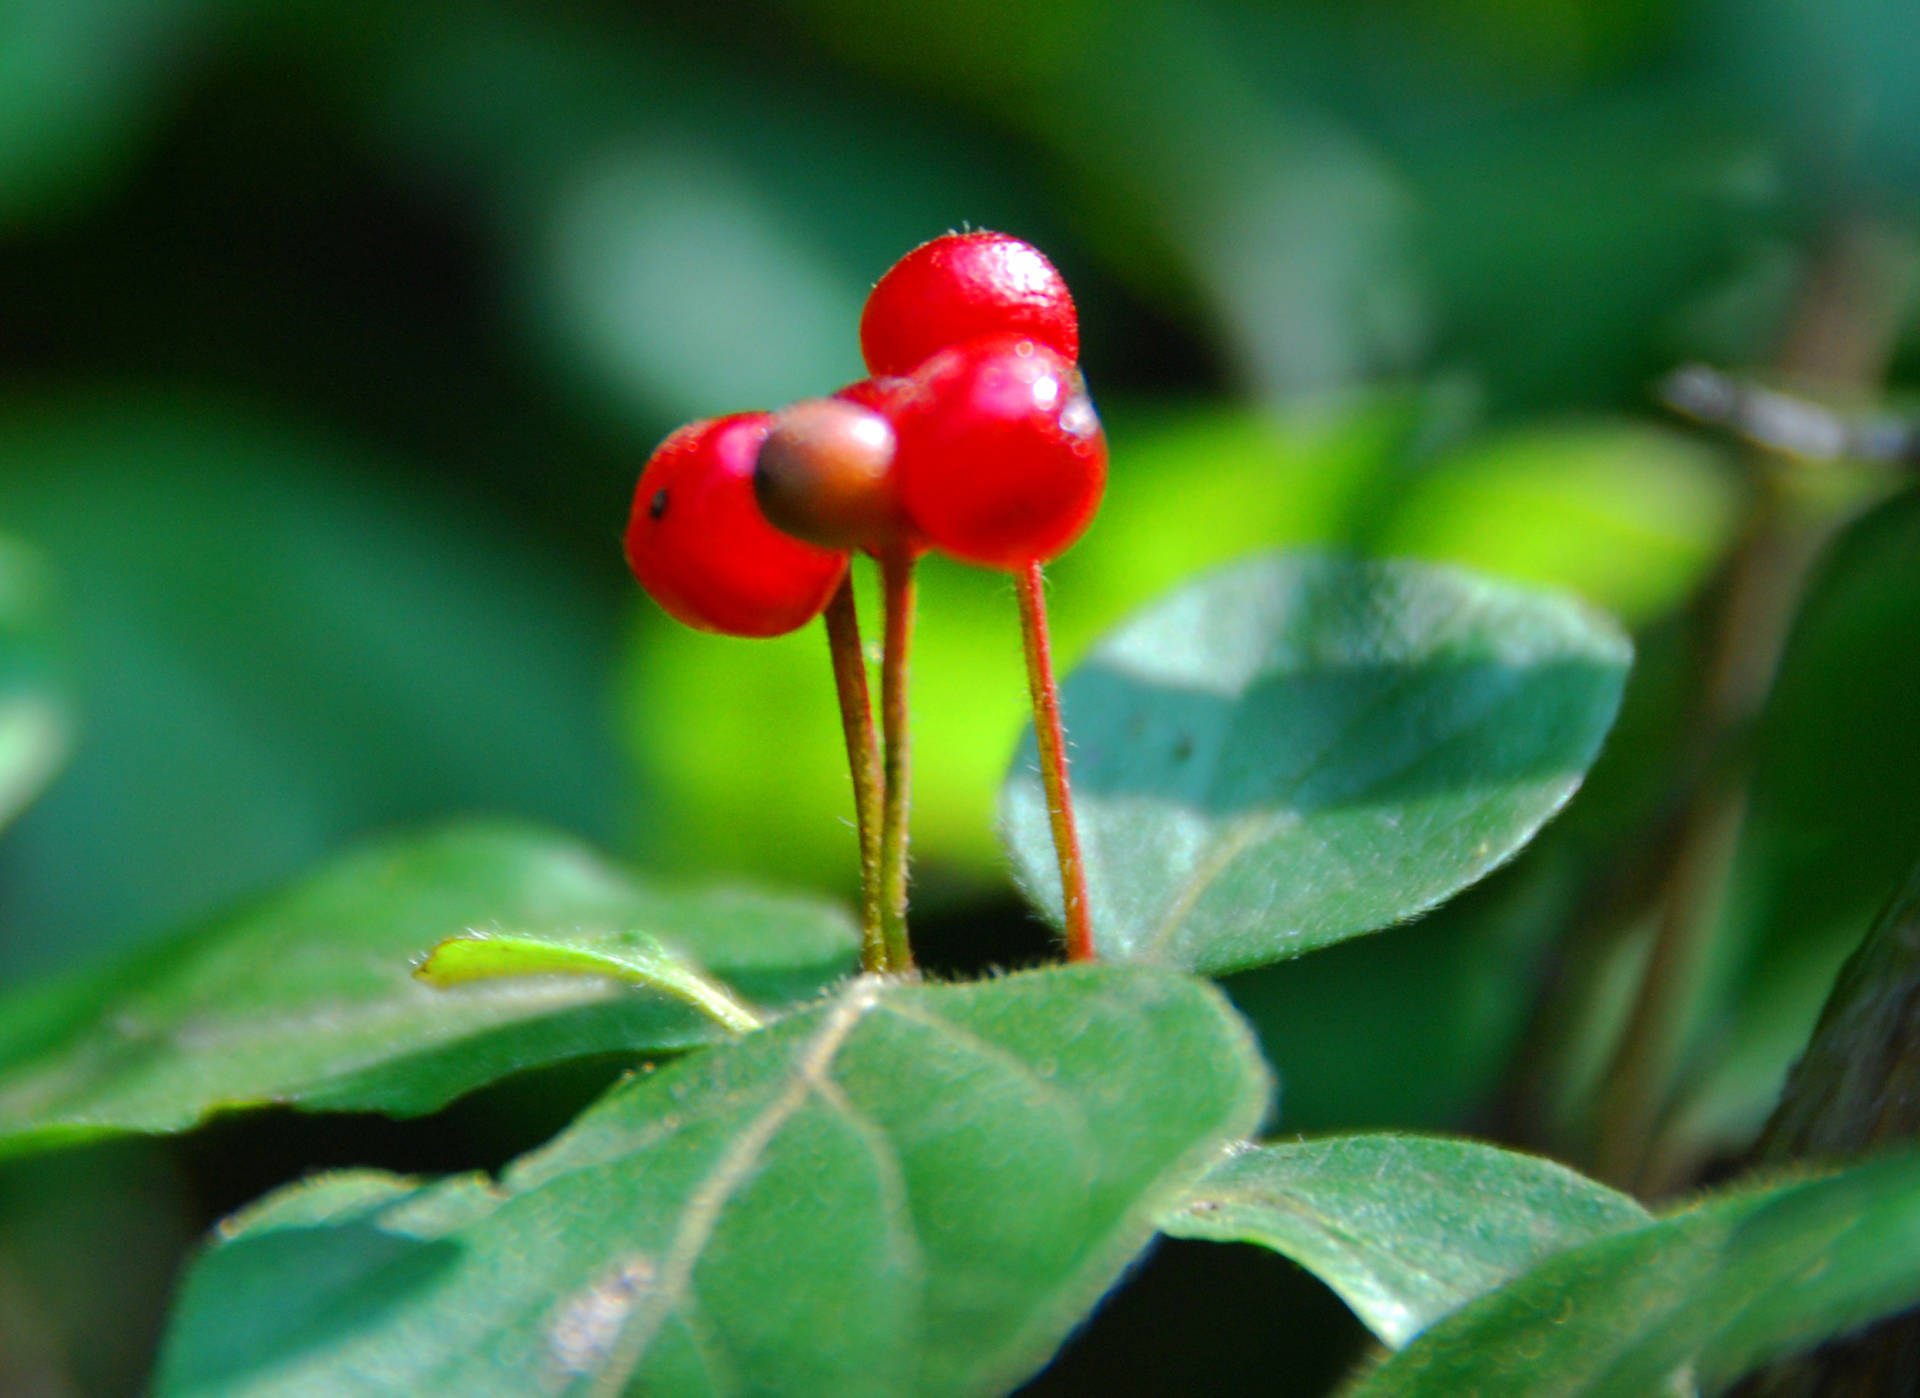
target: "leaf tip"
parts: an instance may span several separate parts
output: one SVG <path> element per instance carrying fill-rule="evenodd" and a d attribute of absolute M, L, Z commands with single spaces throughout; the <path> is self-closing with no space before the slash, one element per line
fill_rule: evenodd
<path fill-rule="evenodd" d="M 488 933 L 474 930 L 469 930 L 455 936 L 445 938 L 414 959 L 410 975 L 414 979 L 440 990 L 460 984 L 471 977 L 462 974 L 459 964 L 462 953 L 455 949 L 464 945 L 491 940 Z"/>

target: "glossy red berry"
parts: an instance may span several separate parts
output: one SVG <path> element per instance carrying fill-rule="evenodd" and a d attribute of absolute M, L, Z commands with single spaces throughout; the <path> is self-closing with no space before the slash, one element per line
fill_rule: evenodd
<path fill-rule="evenodd" d="M 1078 371 L 1064 356 L 1028 338 L 997 336 L 949 347 L 923 365 L 895 421 L 901 497 L 912 524 L 932 546 L 968 562 L 1011 570 L 1055 557 L 1073 543 L 1092 521 L 1105 487 L 1107 456 L 1104 435 Z"/>
<path fill-rule="evenodd" d="M 847 399 L 837 397 L 799 402 L 775 414 L 759 452 L 754 478 L 755 495 L 765 516 L 778 530 L 825 548 L 882 550 L 900 536 L 905 525 L 894 468 L 896 449 L 894 429 L 885 414 Z"/>
<path fill-rule="evenodd" d="M 846 385 L 834 393 L 835 398 L 854 403 L 880 413 L 892 420 L 907 397 L 914 391 L 913 380 L 905 376 L 878 375 Z"/>
<path fill-rule="evenodd" d="M 1048 346 L 1071 363 L 1078 358 L 1079 339 L 1076 309 L 1063 279 L 1041 251 L 1017 238 L 994 232 L 972 232 L 939 237 L 907 253 L 881 278 L 866 302 L 859 328 L 864 359 L 874 375 L 906 375 L 943 348 L 985 335 L 1016 334 Z"/>
<path fill-rule="evenodd" d="M 821 611 L 846 572 L 847 553 L 818 548 L 783 534 L 767 522 L 754 499 L 753 468 L 771 418 L 767 413 L 750 413 L 694 422 L 675 431 L 653 453 L 640 477 L 625 538 L 626 557 L 641 586 L 675 618 L 698 629 L 745 637 L 769 637 L 797 629 Z"/>

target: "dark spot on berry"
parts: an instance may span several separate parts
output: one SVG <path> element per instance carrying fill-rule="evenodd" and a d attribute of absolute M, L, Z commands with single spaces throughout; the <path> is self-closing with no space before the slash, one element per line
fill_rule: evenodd
<path fill-rule="evenodd" d="M 650 519 L 657 521 L 665 514 L 669 501 L 668 489 L 662 488 L 655 493 L 650 502 L 648 510 Z"/>
<path fill-rule="evenodd" d="M 1192 756 L 1194 743 L 1189 735 L 1181 735 L 1175 741 L 1173 746 L 1172 755 L 1175 762 L 1185 762 Z"/>

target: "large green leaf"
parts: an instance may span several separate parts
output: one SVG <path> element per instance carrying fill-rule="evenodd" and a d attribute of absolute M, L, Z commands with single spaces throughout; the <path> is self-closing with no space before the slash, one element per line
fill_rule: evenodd
<path fill-rule="evenodd" d="M 470 932 L 541 936 L 619 956 L 644 938 L 666 943 L 755 1001 L 775 1006 L 812 996 L 851 969 L 858 936 L 841 911 L 819 904 L 736 892 L 664 893 L 643 887 L 571 842 L 517 828 L 469 825 L 356 854 L 261 905 L 111 967 L 28 989 L 0 1010 L 0 1149 L 120 1131 L 174 1131 L 190 1127 L 214 1112 L 268 1103 L 409 1115 L 431 1111 L 467 1091 L 524 1068 L 587 1055 L 675 1048 L 725 1037 L 727 1031 L 680 999 L 634 990 L 612 979 L 550 976 L 433 989 L 411 975 L 416 961 L 442 939 Z"/>
<path fill-rule="evenodd" d="M 1446 1314 L 1567 1247 L 1649 1221 L 1636 1202 L 1551 1161 L 1470 1141 L 1383 1133 L 1345 1136 L 1248 1148 L 1215 1168 L 1161 1227 L 1170 1236 L 1264 1245 L 1288 1256 L 1326 1282 L 1383 1341 L 1398 1348 Z"/>
<path fill-rule="evenodd" d="M 0 537 L 0 826 L 4 826 L 39 791 L 68 749 L 69 721 L 53 662 L 48 579 L 38 559 L 18 545 Z"/>
<path fill-rule="evenodd" d="M 507 1169 L 497 1186 L 475 1175 L 425 1185 L 371 1172 L 332 1177 L 287 1190 L 228 1223 L 189 1276 L 161 1363 L 158 1392 L 176 1398 L 561 1393 L 906 1395 L 1001 1393 L 1039 1365 L 1151 1235 L 1154 1223 L 1262 1112 L 1267 1081 L 1247 1031 L 1214 990 L 1186 977 L 1138 968 L 1077 966 L 946 988 L 860 980 L 834 1001 L 615 1089 L 561 1137 Z"/>
<path fill-rule="evenodd" d="M 1483 1398 L 1643 1398 L 1655 1394 L 1714 1394 L 1766 1359 L 1799 1350 L 1920 1300 L 1920 1157 L 1908 1153 L 1832 1176 L 1727 1192 L 1669 1218 L 1561 1253 L 1435 1325 L 1354 1387 L 1349 1398 L 1444 1398 L 1472 1392 Z"/>
<path fill-rule="evenodd" d="M 1104 956 L 1219 972 L 1280 960 L 1408 918 L 1467 886 L 1517 852 L 1576 789 L 1614 716 L 1632 652 L 1613 623 L 1567 598 L 1504 585 L 1446 566 L 1297 555 L 1256 557 L 1183 588 L 1112 632 L 1066 682 L 1064 700 L 1096 941 Z M 1030 733 L 1002 793 L 1004 828 L 1023 886 L 1057 918 L 1061 895 Z"/>

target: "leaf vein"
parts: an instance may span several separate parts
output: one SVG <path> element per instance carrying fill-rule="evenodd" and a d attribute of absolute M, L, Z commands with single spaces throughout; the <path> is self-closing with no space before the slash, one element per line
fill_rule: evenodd
<path fill-rule="evenodd" d="M 873 1158 L 881 1189 L 885 1227 L 899 1259 L 919 1283 L 924 1284 L 925 1271 L 918 1238 L 912 1228 L 905 1169 L 897 1151 L 878 1123 L 850 1099 L 838 1083 L 827 1079 L 815 1083 L 815 1090 L 832 1111 L 847 1123 Z"/>
<path fill-rule="evenodd" d="M 979 1058 L 995 1063 L 1027 1085 L 1062 1112 L 1065 1120 L 1071 1123 L 1078 1144 L 1084 1151 L 1096 1150 L 1095 1135 L 1082 1104 L 1016 1055 L 935 1012 L 922 1007 L 908 1008 L 895 997 L 880 1007 L 886 1012 L 950 1039 Z"/>
<path fill-rule="evenodd" d="M 594 1398 L 616 1398 L 639 1367 L 666 1318 L 689 1293 L 693 1272 L 730 1199 L 749 1179 L 771 1141 L 814 1092 L 834 1058 L 865 1014 L 879 1003 L 879 980 L 858 981 L 828 1014 L 820 1029 L 795 1057 L 790 1082 L 752 1119 L 690 1196 L 672 1240 L 662 1258 L 658 1284 L 623 1322 L 614 1353 L 591 1389 Z"/>

